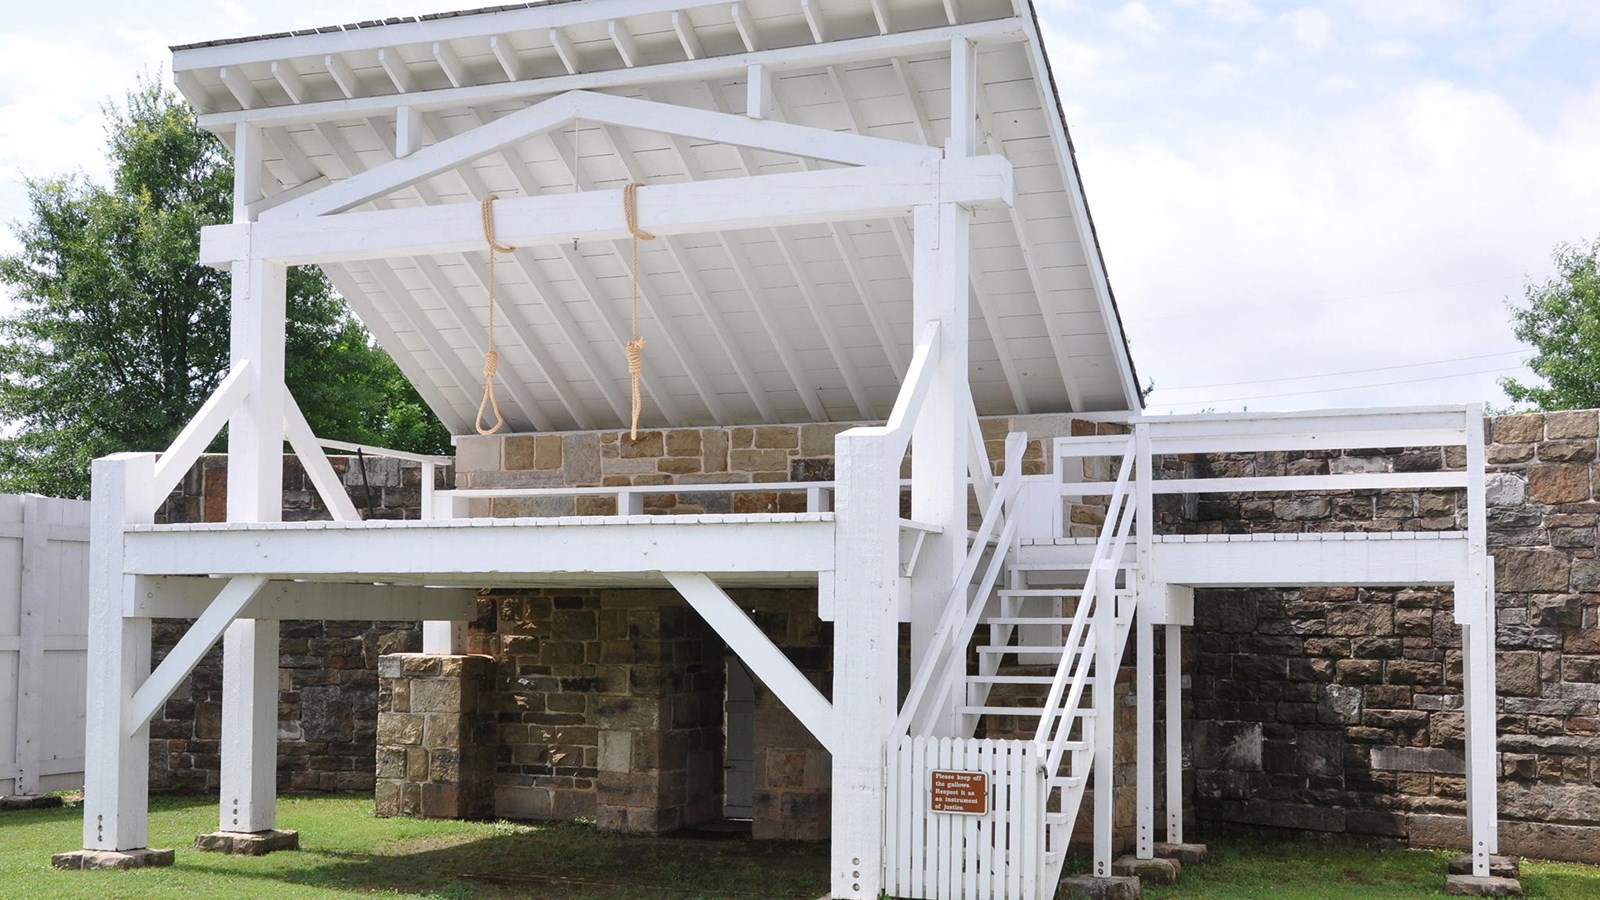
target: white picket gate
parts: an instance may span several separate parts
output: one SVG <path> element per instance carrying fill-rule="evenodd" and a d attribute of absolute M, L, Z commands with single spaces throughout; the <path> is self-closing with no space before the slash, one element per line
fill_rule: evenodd
<path fill-rule="evenodd" d="M 28 495 L 0 495 L 0 795 L 29 794 L 82 787 L 84 763 L 89 544 L 89 502 Z"/>
<path fill-rule="evenodd" d="M 1033 898 L 1039 895 L 1044 860 L 1046 783 L 1040 756 L 1032 742 L 918 737 L 902 737 L 890 767 L 886 827 L 885 886 L 890 896 L 923 900 L 977 900 L 981 898 Z M 987 810 L 981 815 L 933 811 L 932 782 L 934 771 L 985 773 L 987 777 Z"/>

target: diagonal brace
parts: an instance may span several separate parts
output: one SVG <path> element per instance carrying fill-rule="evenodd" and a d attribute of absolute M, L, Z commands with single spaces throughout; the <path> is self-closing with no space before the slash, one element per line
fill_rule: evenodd
<path fill-rule="evenodd" d="M 182 681 L 221 637 L 229 625 L 261 590 L 268 580 L 263 576 L 240 576 L 231 579 L 214 600 L 196 620 L 162 662 L 133 695 L 123 726 L 124 734 L 134 734 L 151 719 Z"/>
<path fill-rule="evenodd" d="M 825 748 L 832 752 L 834 743 L 834 718 L 832 705 L 718 585 L 703 573 L 662 572 L 664 576 L 766 686 L 770 689 Z"/>

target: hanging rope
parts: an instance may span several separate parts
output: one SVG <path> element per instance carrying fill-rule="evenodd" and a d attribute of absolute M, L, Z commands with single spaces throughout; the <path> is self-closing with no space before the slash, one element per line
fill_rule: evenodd
<path fill-rule="evenodd" d="M 636 439 L 638 421 L 641 409 L 640 379 L 642 368 L 642 351 L 646 342 L 639 337 L 638 324 L 639 279 L 638 274 L 638 245 L 640 241 L 655 240 L 655 234 L 639 229 L 637 210 L 637 189 L 643 185 L 636 182 L 629 182 L 624 186 L 623 193 L 625 220 L 632 239 L 631 276 L 631 338 L 626 348 L 628 368 L 631 381 L 631 422 L 630 439 Z"/>
<path fill-rule="evenodd" d="M 498 196 L 491 194 L 484 197 L 481 202 L 481 214 L 483 234 L 488 248 L 488 281 L 487 288 L 488 300 L 486 346 L 483 369 L 485 381 L 484 391 L 474 424 L 476 431 L 481 435 L 493 434 L 504 426 L 505 421 L 498 405 L 494 386 L 499 360 L 499 355 L 495 341 L 496 317 L 496 258 L 499 253 L 511 253 L 515 248 L 497 241 L 495 237 L 492 204 Z M 494 420 L 491 426 L 485 427 L 483 422 L 486 409 L 493 412 Z"/>

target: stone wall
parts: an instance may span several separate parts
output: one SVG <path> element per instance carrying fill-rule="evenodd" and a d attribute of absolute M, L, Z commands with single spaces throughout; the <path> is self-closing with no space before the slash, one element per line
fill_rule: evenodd
<path fill-rule="evenodd" d="M 384 654 L 421 650 L 420 622 L 284 621 L 281 628 L 279 731 L 279 787 L 288 791 L 372 790 L 374 783 L 375 736 L 378 710 L 378 660 Z M 221 650 L 220 643 L 197 666 L 151 723 L 151 785 L 157 791 L 215 790 L 218 786 L 221 703 Z M 420 465 L 367 456 L 364 475 L 354 457 L 330 457 L 358 508 L 367 510 L 370 496 L 372 518 L 417 518 L 420 513 Z M 157 522 L 223 521 L 226 513 L 226 455 L 204 454 L 158 511 Z M 284 518 L 288 520 L 324 519 L 329 517 L 296 457 L 284 457 Z M 189 621 L 156 620 L 153 659 L 158 664 L 187 628 Z M 452 472 L 442 468 L 435 477 L 437 487 L 451 487 Z"/>
<path fill-rule="evenodd" d="M 475 819 L 487 817 L 492 811 L 492 788 L 497 724 L 487 706 L 493 687 L 492 661 L 486 656 L 447 656 L 407 653 L 386 655 L 378 663 L 383 685 L 378 695 L 375 806 L 377 816 L 418 816 L 430 818 Z"/>
<path fill-rule="evenodd" d="M 1195 805 L 1203 828 L 1267 826 L 1326 836 L 1346 835 L 1422 846 L 1463 845 L 1465 839 L 1460 634 L 1452 619 L 1449 591 L 1395 589 L 1238 590 L 1198 592 L 1185 669 L 1192 679 L 1190 729 Z M 1596 558 L 1600 503 L 1594 492 L 1599 419 L 1595 411 L 1500 417 L 1489 427 L 1489 543 L 1496 560 L 1502 849 L 1539 856 L 1600 861 L 1600 565 Z M 1167 511 L 1169 528 L 1210 532 L 1365 530 L 1429 531 L 1463 528 L 1459 491 L 1385 492 L 1360 491 L 1268 499 L 1229 495 Z M 1191 458 L 1180 463 L 1191 473 L 1267 474 L 1355 471 L 1425 471 L 1460 467 L 1459 454 L 1428 450 Z"/>

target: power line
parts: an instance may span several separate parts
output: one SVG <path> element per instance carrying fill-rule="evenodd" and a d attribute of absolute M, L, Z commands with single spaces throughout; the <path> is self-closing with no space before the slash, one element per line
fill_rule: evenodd
<path fill-rule="evenodd" d="M 1386 371 L 1474 360 L 1529 353 L 1528 349 L 1520 349 L 1494 353 L 1460 357 L 1431 361 L 1317 374 L 1248 380 L 1232 382 L 1164 387 L 1157 385 L 1156 392 L 1186 390 L 1258 384 L 1286 381 L 1302 380 Z"/>
<path fill-rule="evenodd" d="M 1286 397 L 1347 391 L 1465 377 L 1478 375 L 1517 372 L 1523 370 L 1523 366 L 1517 366 L 1443 375 L 1397 380 L 1385 382 L 1272 394 L 1175 402 L 1157 405 L 1175 406 L 1220 404 L 1254 400 L 1272 399 Z"/>
<path fill-rule="evenodd" d="M 1527 282 L 1544 279 L 1550 276 L 1510 275 L 1406 288 L 1402 288 L 1319 299 L 1239 307 L 1220 307 L 1192 313 L 1165 314 L 1153 320 L 1152 324 L 1173 320 L 1200 318 L 1213 318 L 1219 315 L 1226 315 L 1323 305 L 1387 297 L 1482 284 L 1506 282 L 1516 280 Z"/>

